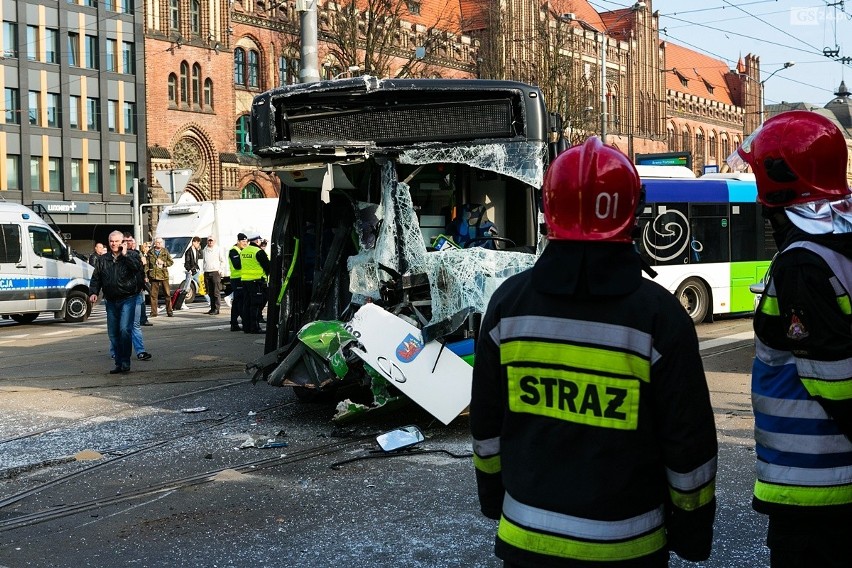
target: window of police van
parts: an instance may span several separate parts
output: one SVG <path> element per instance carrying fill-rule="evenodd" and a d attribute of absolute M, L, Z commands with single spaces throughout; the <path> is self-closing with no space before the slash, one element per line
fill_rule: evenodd
<path fill-rule="evenodd" d="M 41 257 L 59 260 L 63 259 L 64 247 L 52 233 L 46 229 L 41 227 L 29 227 L 30 238 L 32 243 L 35 254 Z"/>
<path fill-rule="evenodd" d="M 17 263 L 21 261 L 21 248 L 20 229 L 18 225 L 5 224 L 7 225 L 0 225 L 0 264 L 5 263 Z"/>

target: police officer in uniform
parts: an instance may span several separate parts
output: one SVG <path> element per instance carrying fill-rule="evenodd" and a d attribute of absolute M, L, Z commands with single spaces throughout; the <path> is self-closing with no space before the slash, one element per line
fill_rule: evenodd
<path fill-rule="evenodd" d="M 236 242 L 229 251 L 228 258 L 230 273 L 230 280 L 233 296 L 233 300 L 231 305 L 230 326 L 231 331 L 240 331 L 239 319 L 242 315 L 244 293 L 241 277 L 241 273 L 242 263 L 240 255 L 241 251 L 248 245 L 248 238 L 246 234 L 242 233 L 238 233 Z M 243 319 L 243 325 L 245 328 L 245 322 Z"/>
<path fill-rule="evenodd" d="M 241 276 L 243 288 L 243 306 L 242 310 L 243 332 L 258 334 L 264 333 L 259 324 L 260 316 L 264 295 L 266 289 L 264 280 L 270 269 L 270 261 L 264 250 L 259 246 L 262 239 L 259 235 L 249 237 L 249 245 L 240 251 L 241 265 Z"/>
<path fill-rule="evenodd" d="M 479 500 L 483 515 L 499 520 L 495 550 L 506 566 L 541 567 L 667 567 L 670 551 L 690 561 L 707 560 L 711 550 L 717 456 L 716 430 L 694 325 L 675 297 L 660 285 L 643 278 L 641 261 L 632 241 L 642 194 L 638 173 L 627 157 L 594 137 L 562 153 L 548 169 L 543 188 L 543 202 L 549 242 L 533 268 L 507 280 L 494 293 L 482 321 L 476 349 L 470 417 Z"/>
<path fill-rule="evenodd" d="M 790 111 L 767 120 L 728 160 L 735 169 L 747 162 L 755 174 L 759 201 L 771 224 L 779 251 L 770 269 L 770 278 L 754 316 L 755 341 L 752 386 L 757 461 L 753 508 L 769 517 L 767 542 L 772 568 L 815 566 L 826 568 L 852 565 L 852 351 L 852 200 L 847 183 L 847 147 L 842 133 L 830 120 L 812 111 Z"/>

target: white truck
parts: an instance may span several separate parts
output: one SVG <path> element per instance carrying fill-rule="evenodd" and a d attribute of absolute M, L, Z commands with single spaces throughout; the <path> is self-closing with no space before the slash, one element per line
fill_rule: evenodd
<path fill-rule="evenodd" d="M 68 322 L 82 322 L 89 316 L 92 307 L 89 301 L 89 283 L 94 270 L 88 263 L 75 256 L 71 250 L 41 217 L 32 210 L 20 204 L 0 201 L 0 316 L 11 319 L 19 323 L 29 323 L 35 320 L 41 312 L 53 312 L 55 316 Z"/>
<path fill-rule="evenodd" d="M 174 264 L 169 270 L 169 285 L 174 289 L 185 281 L 184 255 L 191 243 L 192 237 L 199 236 L 202 241 L 202 251 L 206 244 L 206 238 L 213 235 L 217 244 L 224 252 L 227 259 L 227 251 L 235 244 L 238 233 L 256 233 L 270 242 L 278 203 L 278 198 L 261 198 L 259 199 L 241 199 L 194 202 L 182 202 L 165 208 L 161 214 L 155 232 L 154 238 L 163 238 L 165 245 L 174 260 Z M 194 280 L 187 292 L 185 303 L 193 302 L 197 292 Z M 226 261 L 223 284 L 229 280 L 229 269 Z"/>

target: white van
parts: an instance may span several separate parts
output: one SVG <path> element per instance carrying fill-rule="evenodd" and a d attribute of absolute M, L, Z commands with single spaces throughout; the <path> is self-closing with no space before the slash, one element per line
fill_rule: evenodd
<path fill-rule="evenodd" d="M 88 299 L 89 284 L 94 268 L 73 254 L 71 250 L 43 219 L 30 209 L 20 204 L 0 201 L 0 316 L 9 317 L 18 323 L 30 323 L 42 312 L 54 312 L 55 316 L 69 322 L 82 322 L 89 316 L 92 307 Z"/>

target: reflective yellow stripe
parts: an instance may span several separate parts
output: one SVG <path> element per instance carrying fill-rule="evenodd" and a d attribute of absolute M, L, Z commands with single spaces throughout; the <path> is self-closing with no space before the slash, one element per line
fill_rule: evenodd
<path fill-rule="evenodd" d="M 757 480 L 755 484 L 754 495 L 762 501 L 769 503 L 808 506 L 841 505 L 852 504 L 852 485 L 846 485 L 827 487 L 810 487 L 783 485 L 778 485 Z"/>
<path fill-rule="evenodd" d="M 780 311 L 777 298 L 770 296 L 763 296 L 761 300 L 760 307 L 760 311 L 765 314 L 769 316 L 780 316 Z"/>
<path fill-rule="evenodd" d="M 837 303 L 839 307 L 843 314 L 848 315 L 852 315 L 852 304 L 848 295 L 837 296 Z"/>
<path fill-rule="evenodd" d="M 626 430 L 636 430 L 638 423 L 640 384 L 637 380 L 606 377 L 559 369 L 546 369 L 523 367 L 507 367 L 509 409 L 514 412 L 538 415 L 592 426 Z"/>
<path fill-rule="evenodd" d="M 634 377 L 645 382 L 650 381 L 650 362 L 642 357 L 626 352 L 613 351 L 602 348 L 588 347 L 566 344 L 532 341 L 512 341 L 501 344 L 500 351 L 502 365 L 509 365 L 519 362 L 533 362 L 545 365 L 558 365 L 567 366 L 614 375 Z"/>
<path fill-rule="evenodd" d="M 513 523 L 501 515 L 497 536 L 506 543 L 523 550 L 554 557 L 592 561 L 621 561 L 643 557 L 658 551 L 666 545 L 665 528 L 659 528 L 648 534 L 630 540 L 615 542 L 586 542 L 564 537 L 540 533 L 524 528 Z"/>
<path fill-rule="evenodd" d="M 852 378 L 845 380 L 820 380 L 802 377 L 801 381 L 808 393 L 815 397 L 818 396 L 830 400 L 847 400 L 852 399 Z"/>
<path fill-rule="evenodd" d="M 673 504 L 680 509 L 687 511 L 692 511 L 710 503 L 714 497 L 715 493 L 715 481 L 696 491 L 684 493 L 680 492 L 669 486 L 669 492 Z"/>
<path fill-rule="evenodd" d="M 493 474 L 501 472 L 502 468 L 500 455 L 493 456 L 485 458 L 474 454 L 473 459 L 474 465 L 477 470 L 487 474 Z"/>

